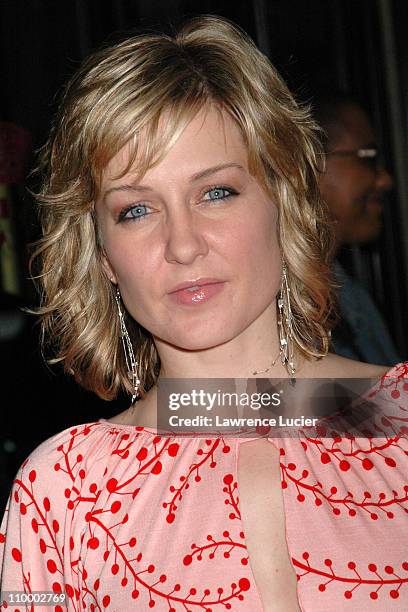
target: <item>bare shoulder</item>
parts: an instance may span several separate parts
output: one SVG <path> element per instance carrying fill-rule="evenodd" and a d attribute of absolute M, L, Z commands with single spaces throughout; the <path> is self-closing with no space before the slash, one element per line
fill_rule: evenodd
<path fill-rule="evenodd" d="M 388 365 L 376 365 L 353 360 L 329 353 L 326 357 L 315 363 L 315 377 L 330 378 L 368 378 L 379 379 L 393 368 Z"/>

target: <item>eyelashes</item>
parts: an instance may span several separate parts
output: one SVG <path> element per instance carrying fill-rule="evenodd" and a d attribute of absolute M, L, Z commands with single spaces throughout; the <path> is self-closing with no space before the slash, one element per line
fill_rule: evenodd
<path fill-rule="evenodd" d="M 203 194 L 200 196 L 200 200 L 211 204 L 224 201 L 239 194 L 236 190 L 230 187 L 222 185 L 215 185 L 210 188 L 205 190 Z M 146 204 L 142 203 L 129 205 L 120 212 L 118 218 L 118 223 L 127 222 L 140 222 L 152 213 L 147 211 L 152 209 Z M 205 198 L 208 194 L 213 194 L 213 197 Z"/>
<path fill-rule="evenodd" d="M 144 204 L 140 204 L 136 205 L 132 205 L 128 207 L 121 211 L 119 215 L 118 222 L 131 221 L 136 221 L 142 219 L 146 216 L 146 212 L 142 216 L 141 212 L 146 211 L 149 207 Z"/>
<path fill-rule="evenodd" d="M 233 195 L 237 195 L 236 191 L 228 187 L 224 186 L 215 186 L 210 189 L 206 191 L 204 195 L 206 195 L 212 193 L 218 194 L 218 195 L 218 196 L 213 199 L 210 198 L 209 201 L 225 200 Z M 219 194 L 224 194 L 226 193 L 228 195 L 219 195 Z"/>

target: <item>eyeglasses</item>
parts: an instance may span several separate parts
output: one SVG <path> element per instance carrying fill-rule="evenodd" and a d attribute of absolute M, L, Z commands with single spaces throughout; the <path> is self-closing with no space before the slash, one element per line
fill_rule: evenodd
<path fill-rule="evenodd" d="M 327 152 L 326 156 L 337 156 L 342 157 L 353 156 L 357 158 L 370 167 L 370 169 L 377 170 L 380 161 L 378 149 L 374 147 L 370 147 L 368 148 L 363 148 L 352 150 L 343 150 L 331 151 Z"/>

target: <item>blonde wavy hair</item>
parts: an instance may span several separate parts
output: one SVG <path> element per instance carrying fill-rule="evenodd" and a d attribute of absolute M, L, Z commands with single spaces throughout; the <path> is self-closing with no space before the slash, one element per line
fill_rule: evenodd
<path fill-rule="evenodd" d="M 100 188 L 102 172 L 112 157 L 127 143 L 133 152 L 124 176 L 136 160 L 141 131 L 148 144 L 143 150 L 143 167 L 137 167 L 141 174 L 164 157 L 188 123 L 205 104 L 212 103 L 230 114 L 240 129 L 248 150 L 250 170 L 277 201 L 279 212 L 279 238 L 282 255 L 287 265 L 296 350 L 308 359 L 326 356 L 329 345 L 329 331 L 333 324 L 334 297 L 330 274 L 331 229 L 319 193 L 317 180 L 322 158 L 319 130 L 312 120 L 308 109 L 297 104 L 275 69 L 245 33 L 227 20 L 214 16 L 203 16 L 189 21 L 172 37 L 161 33 L 136 36 L 95 53 L 82 66 L 66 87 L 49 140 L 42 149 L 38 169 L 45 177 L 40 191 L 36 196 L 40 209 L 43 236 L 35 245 L 30 265 L 39 266 L 35 276 L 41 288 L 41 306 L 35 311 L 41 315 L 42 342 L 54 351 L 50 363 L 61 362 L 66 372 L 73 375 L 79 384 L 106 399 L 113 399 L 121 389 L 133 392 L 122 350 L 114 288 L 102 268 L 103 247 L 99 238 L 94 206 Z M 140 365 L 141 397 L 156 382 L 160 370 L 160 362 L 152 336 L 126 313 L 127 324 Z M 160 121 L 166 112 L 166 122 Z"/>

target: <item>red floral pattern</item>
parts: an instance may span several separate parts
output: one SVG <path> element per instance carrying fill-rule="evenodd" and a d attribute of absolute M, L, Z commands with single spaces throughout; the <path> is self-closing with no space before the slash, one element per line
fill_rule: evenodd
<path fill-rule="evenodd" d="M 67 603 L 43 608 L 57 612 L 149 610 L 175 612 L 262 611 L 262 606 L 249 561 L 241 518 L 236 468 L 239 445 L 248 439 L 226 438 L 166 437 L 146 428 L 116 425 L 103 420 L 66 429 L 38 446 L 22 464 L 14 480 L 0 532 L 1 590 L 67 592 Z M 299 606 L 305 612 L 356 611 L 408 611 L 408 364 L 398 364 L 368 394 L 381 400 L 382 416 L 374 422 L 377 436 L 356 437 L 350 436 L 318 437 L 319 431 L 305 429 L 298 438 L 267 438 L 279 448 L 288 550 L 298 578 Z M 9 606 L 3 598 L 0 610 L 42 610 L 41 605 Z"/>

